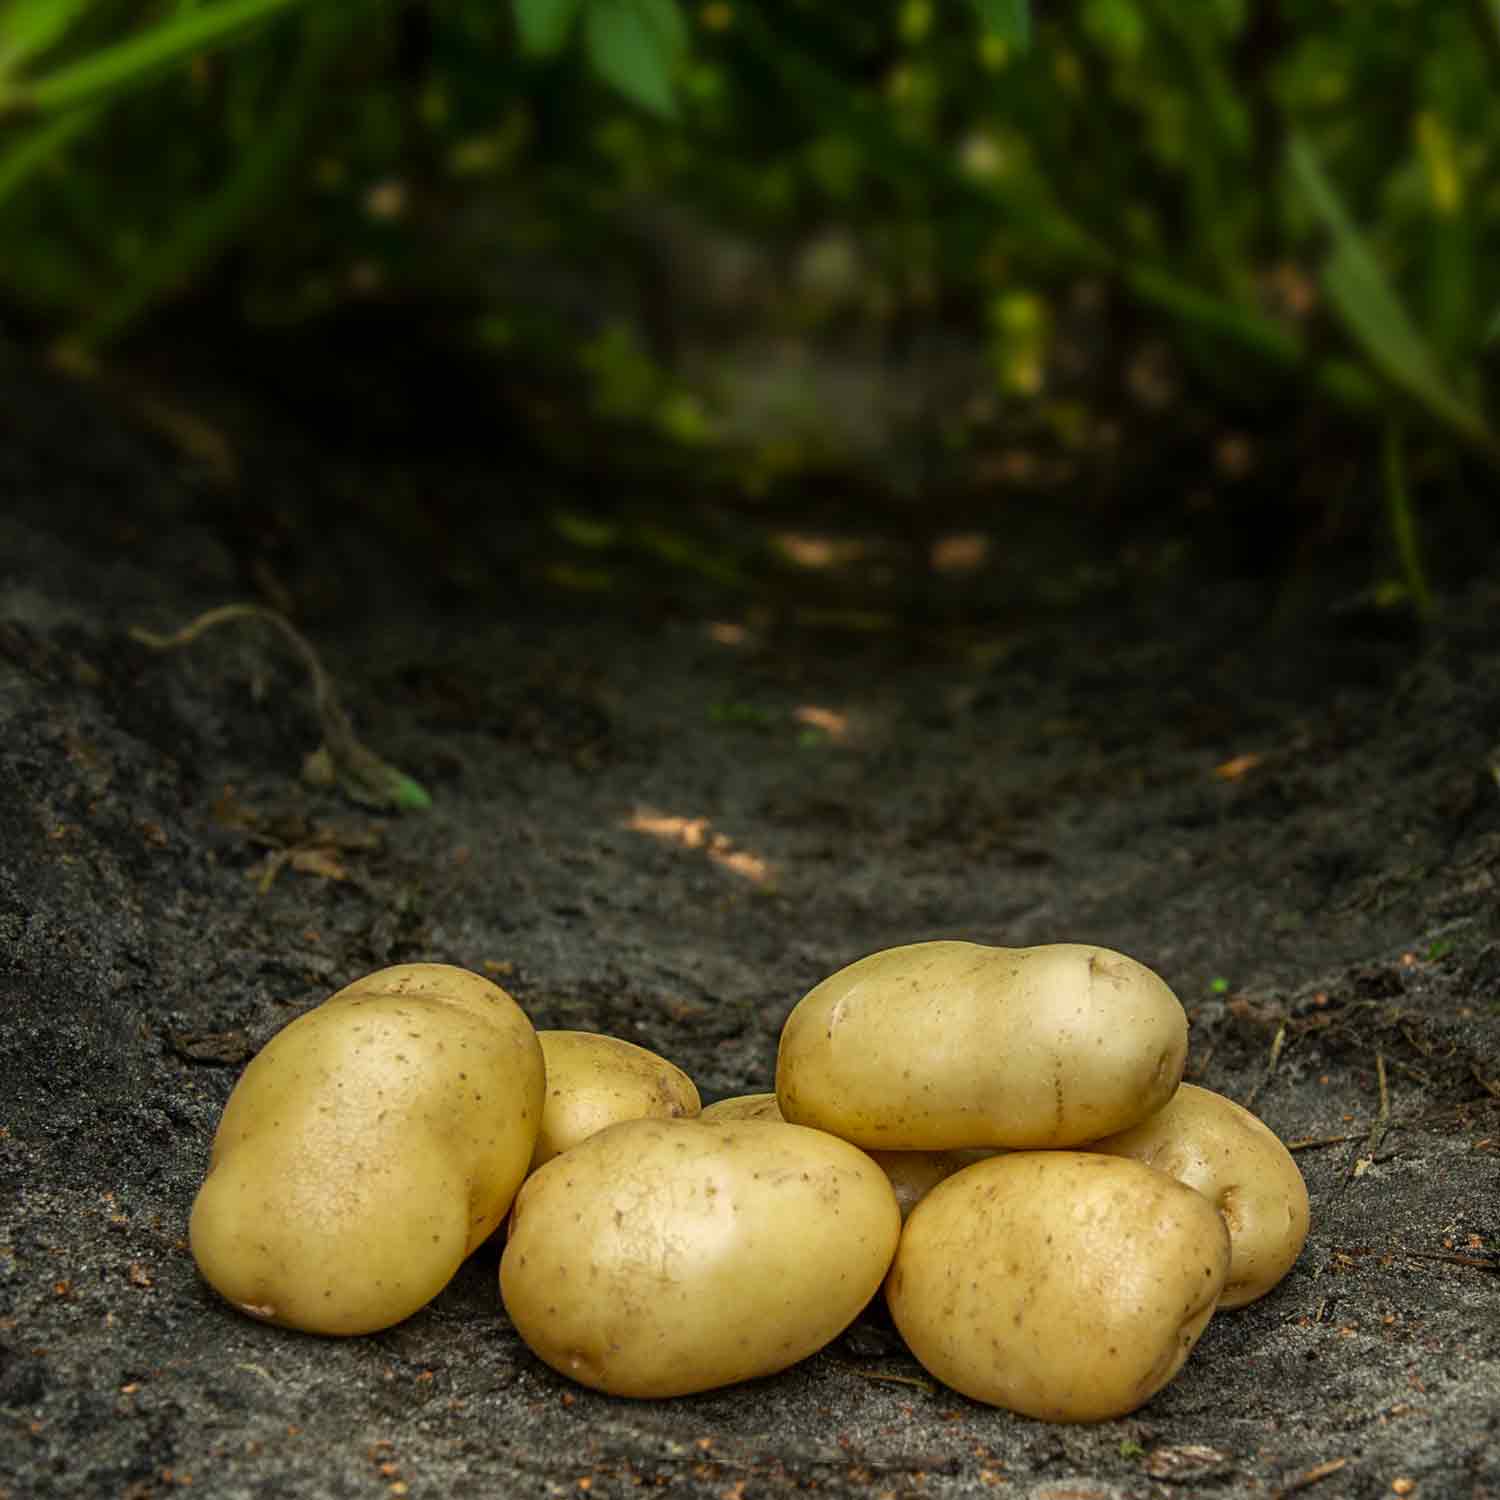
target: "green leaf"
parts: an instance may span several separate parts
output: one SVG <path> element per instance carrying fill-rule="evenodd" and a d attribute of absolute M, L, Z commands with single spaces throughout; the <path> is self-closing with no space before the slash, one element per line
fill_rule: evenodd
<path fill-rule="evenodd" d="M 1288 160 L 1294 180 L 1332 238 L 1332 251 L 1324 268 L 1323 281 L 1326 292 L 1350 334 L 1384 376 L 1428 410 L 1433 417 L 1493 452 L 1495 441 L 1480 412 L 1447 383 L 1431 345 L 1423 337 L 1379 263 L 1367 239 L 1354 224 L 1337 189 L 1326 174 L 1308 138 L 1295 132 L 1290 139 Z"/>
<path fill-rule="evenodd" d="M 547 56 L 557 53 L 565 43 L 579 9 L 580 0 L 515 0 L 514 9 L 517 26 L 524 51 L 537 56 Z"/>
<path fill-rule="evenodd" d="M 597 75 L 627 98 L 665 119 L 675 119 L 678 111 L 670 74 L 686 30 L 674 0 L 591 0 L 585 16 L 586 40 L 590 61 Z"/>
<path fill-rule="evenodd" d="M 674 63 L 686 51 L 689 38 L 688 27 L 677 0 L 638 0 L 638 4 L 648 21 L 659 33 L 668 47 Z"/>
<path fill-rule="evenodd" d="M 1030 0 L 971 0 L 985 31 L 990 35 L 1002 40 L 1018 51 L 1026 50 L 1030 40 Z"/>
<path fill-rule="evenodd" d="M 1497 306 L 1486 331 L 1484 342 L 1488 345 L 1500 340 L 1500 306 Z"/>

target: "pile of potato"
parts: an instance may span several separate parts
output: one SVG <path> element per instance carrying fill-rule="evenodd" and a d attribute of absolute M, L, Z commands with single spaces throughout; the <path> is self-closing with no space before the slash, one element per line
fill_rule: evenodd
<path fill-rule="evenodd" d="M 621 1396 L 662 1398 L 781 1371 L 837 1337 L 883 1287 L 893 1320 L 916 1357 L 939 1380 L 976 1399 L 1050 1421 L 1096 1421 L 1133 1411 L 1176 1375 L 1215 1309 L 1242 1306 L 1269 1291 L 1294 1263 L 1308 1231 L 1307 1191 L 1291 1155 L 1264 1123 L 1226 1098 L 1182 1083 L 1188 1020 L 1172 991 L 1144 965 L 1108 949 L 1070 943 L 1013 949 L 944 940 L 876 952 L 822 981 L 792 1010 L 781 1035 L 775 1091 L 701 1106 L 692 1079 L 664 1059 L 616 1037 L 534 1029 L 514 1000 L 487 979 L 448 965 L 406 964 L 362 978 L 285 1028 L 252 1060 L 228 1101 L 191 1219 L 191 1245 L 203 1276 L 226 1299 L 253 1317 L 321 1334 L 357 1334 L 390 1326 L 425 1305 L 509 1215 L 499 1283 L 508 1316 L 539 1358 L 581 1383 Z"/>

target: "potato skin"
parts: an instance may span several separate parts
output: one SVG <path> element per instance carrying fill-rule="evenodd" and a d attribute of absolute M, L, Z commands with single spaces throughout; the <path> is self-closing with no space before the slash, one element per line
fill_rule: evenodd
<path fill-rule="evenodd" d="M 1142 1405 L 1177 1373 L 1213 1312 L 1229 1266 L 1229 1241 L 1223 1222 L 1206 1199 L 1165 1175 L 1131 1160 L 1081 1152 L 1049 1151 L 1001 1155 L 968 1167 L 932 1189 L 909 1217 L 885 1290 L 894 1321 L 915 1356 L 936 1379 L 975 1399 L 1048 1421 L 1090 1422 L 1121 1416 Z"/>
<path fill-rule="evenodd" d="M 919 1199 L 935 1185 L 976 1158 L 977 1153 L 962 1151 L 894 1151 L 872 1150 L 867 1153 L 888 1177 L 895 1192 L 903 1222 Z M 699 1117 L 705 1120 L 738 1120 L 783 1121 L 775 1093 L 758 1093 L 722 1099 L 705 1108 Z"/>
<path fill-rule="evenodd" d="M 785 1123 L 775 1093 L 764 1092 L 730 1097 L 717 1101 L 703 1108 L 698 1118 L 707 1121 L 753 1120 Z"/>
<path fill-rule="evenodd" d="M 999 948 L 958 941 L 938 941 L 888 949 L 859 960 L 821 982 L 792 1010 L 781 1035 L 776 1080 L 780 1109 L 787 1120 L 824 1129 L 869 1149 L 1025 1148 L 1074 1146 L 1133 1125 L 1165 1104 L 1178 1086 L 1187 1056 L 1187 1020 L 1178 999 L 1158 976 L 1135 960 L 1106 948 L 1068 943 L 1025 948 Z"/>
<path fill-rule="evenodd" d="M 543 1059 L 532 1025 L 509 995 L 478 975 L 447 965 L 413 964 L 391 967 L 357 980 L 284 1028 L 252 1060 L 231 1093 L 213 1143 L 209 1171 L 193 1205 L 189 1239 L 200 1271 L 214 1289 L 244 1312 L 270 1322 L 322 1334 L 354 1335 L 393 1325 L 425 1305 L 500 1222 L 530 1160 L 542 1111 Z"/>
<path fill-rule="evenodd" d="M 1221 1309 L 1239 1308 L 1266 1294 L 1285 1276 L 1299 1255 L 1310 1228 L 1310 1206 L 1305 1182 L 1293 1157 L 1275 1133 L 1248 1109 L 1212 1091 L 1184 1083 L 1163 1109 L 1131 1129 L 1090 1143 L 1089 1150 L 1135 1159 L 1164 1172 L 1204 1195 L 1220 1210 L 1230 1234 L 1231 1263 L 1228 1281 L 1220 1300 Z"/>
<path fill-rule="evenodd" d="M 957 1151 L 893 1151 L 873 1150 L 868 1153 L 886 1175 L 895 1193 L 903 1221 L 907 1219 L 914 1208 L 934 1187 L 970 1163 L 969 1153 Z"/>
<path fill-rule="evenodd" d="M 842 1331 L 878 1290 L 896 1247 L 901 1222 L 893 1191 L 881 1171 L 858 1149 L 820 1132 L 766 1121 L 637 1120 L 608 1127 L 534 1172 L 515 1199 L 499 1281 L 506 1311 L 532 1352 L 556 1370 L 587 1386 L 621 1396 L 655 1399 L 701 1391 L 773 1373 L 810 1355 Z"/>
<path fill-rule="evenodd" d="M 581 1031 L 544 1029 L 538 1033 L 546 1065 L 546 1097 L 531 1166 L 533 1170 L 608 1125 L 635 1118 L 690 1118 L 698 1115 L 701 1105 L 697 1087 L 685 1072 L 658 1054 L 618 1037 Z"/>

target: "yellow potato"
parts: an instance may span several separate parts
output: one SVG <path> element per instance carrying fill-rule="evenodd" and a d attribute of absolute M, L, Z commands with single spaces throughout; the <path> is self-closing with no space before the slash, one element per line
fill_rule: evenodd
<path fill-rule="evenodd" d="M 225 1298 L 252 1317 L 308 1331 L 345 1336 L 388 1327 L 424 1306 L 499 1223 L 527 1169 L 542 1113 L 544 1072 L 541 1048 L 527 1016 L 503 990 L 475 974 L 447 965 L 413 964 L 385 969 L 354 982 L 279 1032 L 248 1065 L 227 1102 L 190 1220 L 191 1248 L 204 1278 Z"/>
<path fill-rule="evenodd" d="M 1047 1421 L 1097 1421 L 1124 1415 L 1145 1402 L 1177 1373 L 1213 1313 L 1229 1267 L 1229 1236 L 1219 1215 L 1202 1195 L 1136 1161 L 1085 1152 L 1043 1151 L 1006 1154 L 972 1165 L 933 1188 L 908 1218 L 885 1292 L 894 1321 L 916 1358 L 939 1380 L 974 1399 Z"/>
<path fill-rule="evenodd" d="M 865 957 L 822 981 L 794 1008 L 782 1030 L 775 1085 L 784 1118 L 828 1131 L 863 1147 L 884 1149 L 1021 1148 L 1074 1146 L 1131 1126 L 1163 1106 L 1177 1088 L 1186 1058 L 1188 1021 L 1168 985 L 1144 965 L 1114 951 L 1080 943 L 999 949 L 966 942 L 942 941 L 901 946 Z"/>
<path fill-rule="evenodd" d="M 732 1097 L 720 1100 L 702 1109 L 700 1118 L 705 1121 L 755 1120 L 784 1123 L 775 1093 L 765 1092 Z"/>
<path fill-rule="evenodd" d="M 1219 1208 L 1231 1237 L 1231 1268 L 1219 1307 L 1234 1308 L 1248 1304 L 1271 1290 L 1293 1266 L 1309 1231 L 1310 1213 L 1307 1188 L 1295 1160 L 1274 1132 L 1252 1113 L 1225 1096 L 1185 1083 L 1163 1109 L 1133 1128 L 1091 1143 L 1087 1149 L 1142 1161 L 1197 1190 Z"/>
<path fill-rule="evenodd" d="M 700 1111 L 698 1091 L 688 1074 L 655 1053 L 618 1037 L 578 1031 L 544 1030 L 538 1033 L 546 1064 L 546 1099 L 539 1133 L 531 1165 L 533 1170 L 606 1126 L 629 1119 L 695 1117 Z"/>
<path fill-rule="evenodd" d="M 547 1365 L 583 1384 L 620 1396 L 656 1398 L 701 1391 L 773 1373 L 815 1352 L 850 1323 L 880 1286 L 896 1246 L 901 1221 L 890 1183 L 863 1152 L 824 1133 L 766 1121 L 638 1120 L 610 1126 L 537 1170 L 516 1196 L 499 1276 L 505 1308 L 525 1342 Z"/>
<path fill-rule="evenodd" d="M 972 1159 L 968 1153 L 956 1151 L 931 1151 L 913 1150 L 895 1151 L 871 1150 L 869 1154 L 891 1182 L 904 1221 L 920 1200 L 937 1185 L 970 1163 Z"/>
<path fill-rule="evenodd" d="M 906 1218 L 917 1201 L 938 1182 L 985 1154 L 968 1151 L 892 1151 L 872 1150 L 867 1153 L 886 1175 L 895 1191 L 902 1218 Z M 725 1098 L 703 1109 L 700 1118 L 706 1120 L 735 1120 L 783 1121 L 776 1095 L 771 1092 Z"/>

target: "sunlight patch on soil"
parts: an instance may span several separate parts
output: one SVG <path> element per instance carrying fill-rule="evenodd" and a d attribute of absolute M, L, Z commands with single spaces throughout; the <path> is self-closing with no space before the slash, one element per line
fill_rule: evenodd
<path fill-rule="evenodd" d="M 708 818 L 654 813 L 642 810 L 633 815 L 622 824 L 627 830 L 645 834 L 687 850 L 701 850 L 711 861 L 738 876 L 757 884 L 764 884 L 770 878 L 771 868 L 766 860 L 746 850 L 738 849 L 727 835 L 713 830 Z"/>
<path fill-rule="evenodd" d="M 774 548 L 788 561 L 803 568 L 815 570 L 845 566 L 862 558 L 868 550 L 866 542 L 860 539 L 799 532 L 782 532 L 773 535 L 770 540 Z"/>
<path fill-rule="evenodd" d="M 847 739 L 849 731 L 849 717 L 842 712 L 820 705 L 806 704 L 794 709 L 792 717 L 800 725 L 819 731 L 831 741 L 841 743 Z"/>

